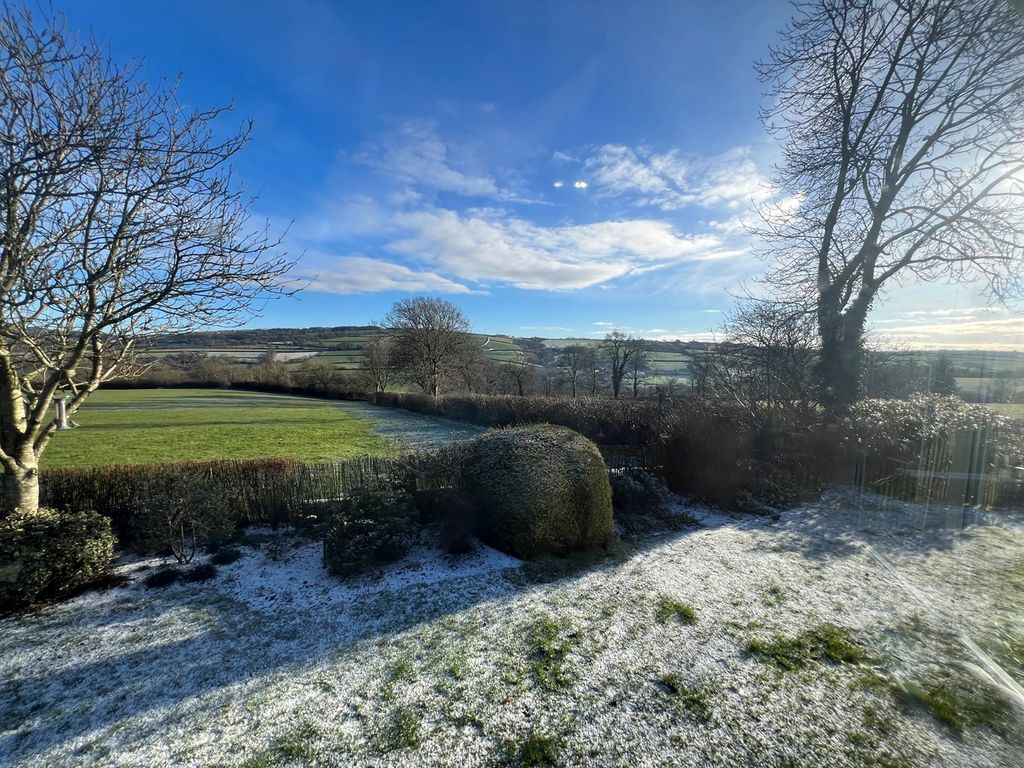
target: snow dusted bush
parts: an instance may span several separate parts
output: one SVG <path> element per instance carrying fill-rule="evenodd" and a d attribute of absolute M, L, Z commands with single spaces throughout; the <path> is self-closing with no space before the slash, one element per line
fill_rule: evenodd
<path fill-rule="evenodd" d="M 116 543 L 109 519 L 93 512 L 59 513 L 51 509 L 42 508 L 35 512 L 28 513 L 16 510 L 0 522 L 0 610 L 9 609 L 45 598 L 67 593 L 98 579 L 109 570 Z"/>
<path fill-rule="evenodd" d="M 328 520 L 324 536 L 323 562 L 329 572 L 342 578 L 358 574 L 377 564 L 393 562 L 401 558 L 408 550 L 419 532 L 418 513 L 412 503 L 409 493 L 395 483 L 382 483 L 355 490 L 335 507 Z"/>
<path fill-rule="evenodd" d="M 614 472 L 610 477 L 614 510 L 619 515 L 658 515 L 670 497 L 670 492 L 661 479 L 642 469 L 636 468 L 628 468 L 619 472 Z"/>
<path fill-rule="evenodd" d="M 548 425 L 532 425 L 492 431 L 473 441 L 465 469 L 466 485 L 478 508 L 478 531 L 482 539 L 493 546 L 516 556 L 529 557 L 542 553 L 561 554 L 607 544 L 612 537 L 612 516 L 611 493 L 606 466 L 598 449 L 591 441 L 570 429 Z"/>

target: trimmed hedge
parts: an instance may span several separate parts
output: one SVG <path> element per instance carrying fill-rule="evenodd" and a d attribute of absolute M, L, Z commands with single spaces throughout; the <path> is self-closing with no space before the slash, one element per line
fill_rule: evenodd
<path fill-rule="evenodd" d="M 375 394 L 372 401 L 376 405 L 400 408 L 418 413 L 454 419 L 491 427 L 499 427 L 546 423 L 569 428 L 600 444 L 619 445 L 646 445 L 658 438 L 665 416 L 672 410 L 679 409 L 682 405 L 641 399 L 567 398 L 536 396 L 523 397 L 500 395 L 456 395 L 433 397 L 424 394 L 386 392 Z"/>
<path fill-rule="evenodd" d="M 116 544 L 109 519 L 93 512 L 61 513 L 51 509 L 42 508 L 32 513 L 16 510 L 0 521 L 0 610 L 8 610 L 40 600 L 72 592 L 98 579 L 109 571 Z"/>
<path fill-rule="evenodd" d="M 473 441 L 465 467 L 465 483 L 478 511 L 477 529 L 481 539 L 494 547 L 520 557 L 532 557 L 541 553 L 561 554 L 606 545 L 612 538 L 612 514 L 611 493 L 606 466 L 598 449 L 590 440 L 567 428 L 549 425 L 533 425 L 492 431 Z"/>

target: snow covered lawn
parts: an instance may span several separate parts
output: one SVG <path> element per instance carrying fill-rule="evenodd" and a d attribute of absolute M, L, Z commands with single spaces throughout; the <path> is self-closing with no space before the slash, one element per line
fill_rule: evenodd
<path fill-rule="evenodd" d="M 153 562 L 123 564 L 131 584 L 0 622 L 0 766 L 294 766 L 544 764 L 612 766 L 1018 766 L 1023 764 L 1013 679 L 1024 667 L 1024 515 L 996 517 L 964 531 L 945 529 L 946 514 L 835 490 L 820 502 L 771 519 L 715 515 L 693 508 L 700 525 L 644 538 L 596 566 L 552 580 L 550 564 L 528 565 L 488 549 L 454 560 L 424 547 L 382 574 L 344 583 L 330 579 L 319 565 L 320 546 L 296 535 L 260 534 L 261 544 L 209 582 L 146 590 L 140 582 Z M 856 665 L 812 661 L 791 672 L 748 653 L 748 642 L 791 638 L 826 623 L 849 629 L 870 660 Z M 969 688 L 1006 703 L 960 727 L 941 722 L 913 695 L 944 675 L 966 679 Z M 672 606 L 691 606 L 695 624 Z"/>

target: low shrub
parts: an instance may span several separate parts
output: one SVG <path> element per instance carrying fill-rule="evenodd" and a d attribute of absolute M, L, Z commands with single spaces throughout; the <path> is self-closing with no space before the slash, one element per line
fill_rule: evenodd
<path fill-rule="evenodd" d="M 175 583 L 181 579 L 183 573 L 177 568 L 162 568 L 144 577 L 143 582 L 147 589 L 163 588 Z"/>
<path fill-rule="evenodd" d="M 629 468 L 610 473 L 613 507 L 616 519 L 626 531 L 638 533 L 657 526 L 658 519 L 665 515 L 665 507 L 671 497 L 671 493 L 661 479 L 644 470 L 637 468 Z"/>
<path fill-rule="evenodd" d="M 472 500 L 465 491 L 454 489 L 443 491 L 435 503 L 439 522 L 439 537 L 442 548 L 450 554 L 464 554 L 473 550 L 473 534 L 476 523 L 476 508 Z"/>
<path fill-rule="evenodd" d="M 51 509 L 42 508 L 34 512 L 16 510 L 0 520 L 0 610 L 7 610 L 43 599 L 69 594 L 101 578 L 108 572 L 113 559 L 116 542 L 109 519 L 92 512 L 61 513 Z"/>
<path fill-rule="evenodd" d="M 547 425 L 533 425 L 492 431 L 476 439 L 470 447 L 465 470 L 466 486 L 478 510 L 477 529 L 481 539 L 494 547 L 520 557 L 530 557 L 542 553 L 562 554 L 608 544 L 612 536 L 611 490 L 604 461 L 596 446 L 583 436 L 566 428 Z"/>
<path fill-rule="evenodd" d="M 362 573 L 372 566 L 397 561 L 407 552 L 418 532 L 418 515 L 408 492 L 393 483 L 384 483 L 376 486 L 357 489 L 335 506 L 326 525 L 324 536 L 323 562 L 329 572 L 341 578 Z"/>
<path fill-rule="evenodd" d="M 227 540 L 234 532 L 239 515 L 232 502 L 233 497 L 227 484 L 210 478 L 206 483 L 194 483 L 187 475 L 153 474 L 143 480 L 145 492 L 133 518 L 133 540 L 142 551 L 161 553 L 170 552 L 180 564 L 189 564 L 200 546 L 216 546 Z"/>

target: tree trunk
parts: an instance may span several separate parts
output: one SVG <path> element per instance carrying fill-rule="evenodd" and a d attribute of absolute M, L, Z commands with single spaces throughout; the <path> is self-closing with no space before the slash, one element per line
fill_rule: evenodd
<path fill-rule="evenodd" d="M 17 508 L 34 513 L 39 507 L 39 478 L 38 467 L 34 459 L 30 461 L 23 462 L 13 469 L 5 467 L 3 476 L 4 506 L 7 511 L 12 511 Z"/>
<path fill-rule="evenodd" d="M 862 294 L 845 313 L 827 307 L 819 309 L 819 327 L 822 345 L 819 369 L 822 392 L 822 402 L 832 412 L 838 414 L 847 411 L 859 398 L 862 392 L 864 349 L 864 328 L 870 297 Z"/>

